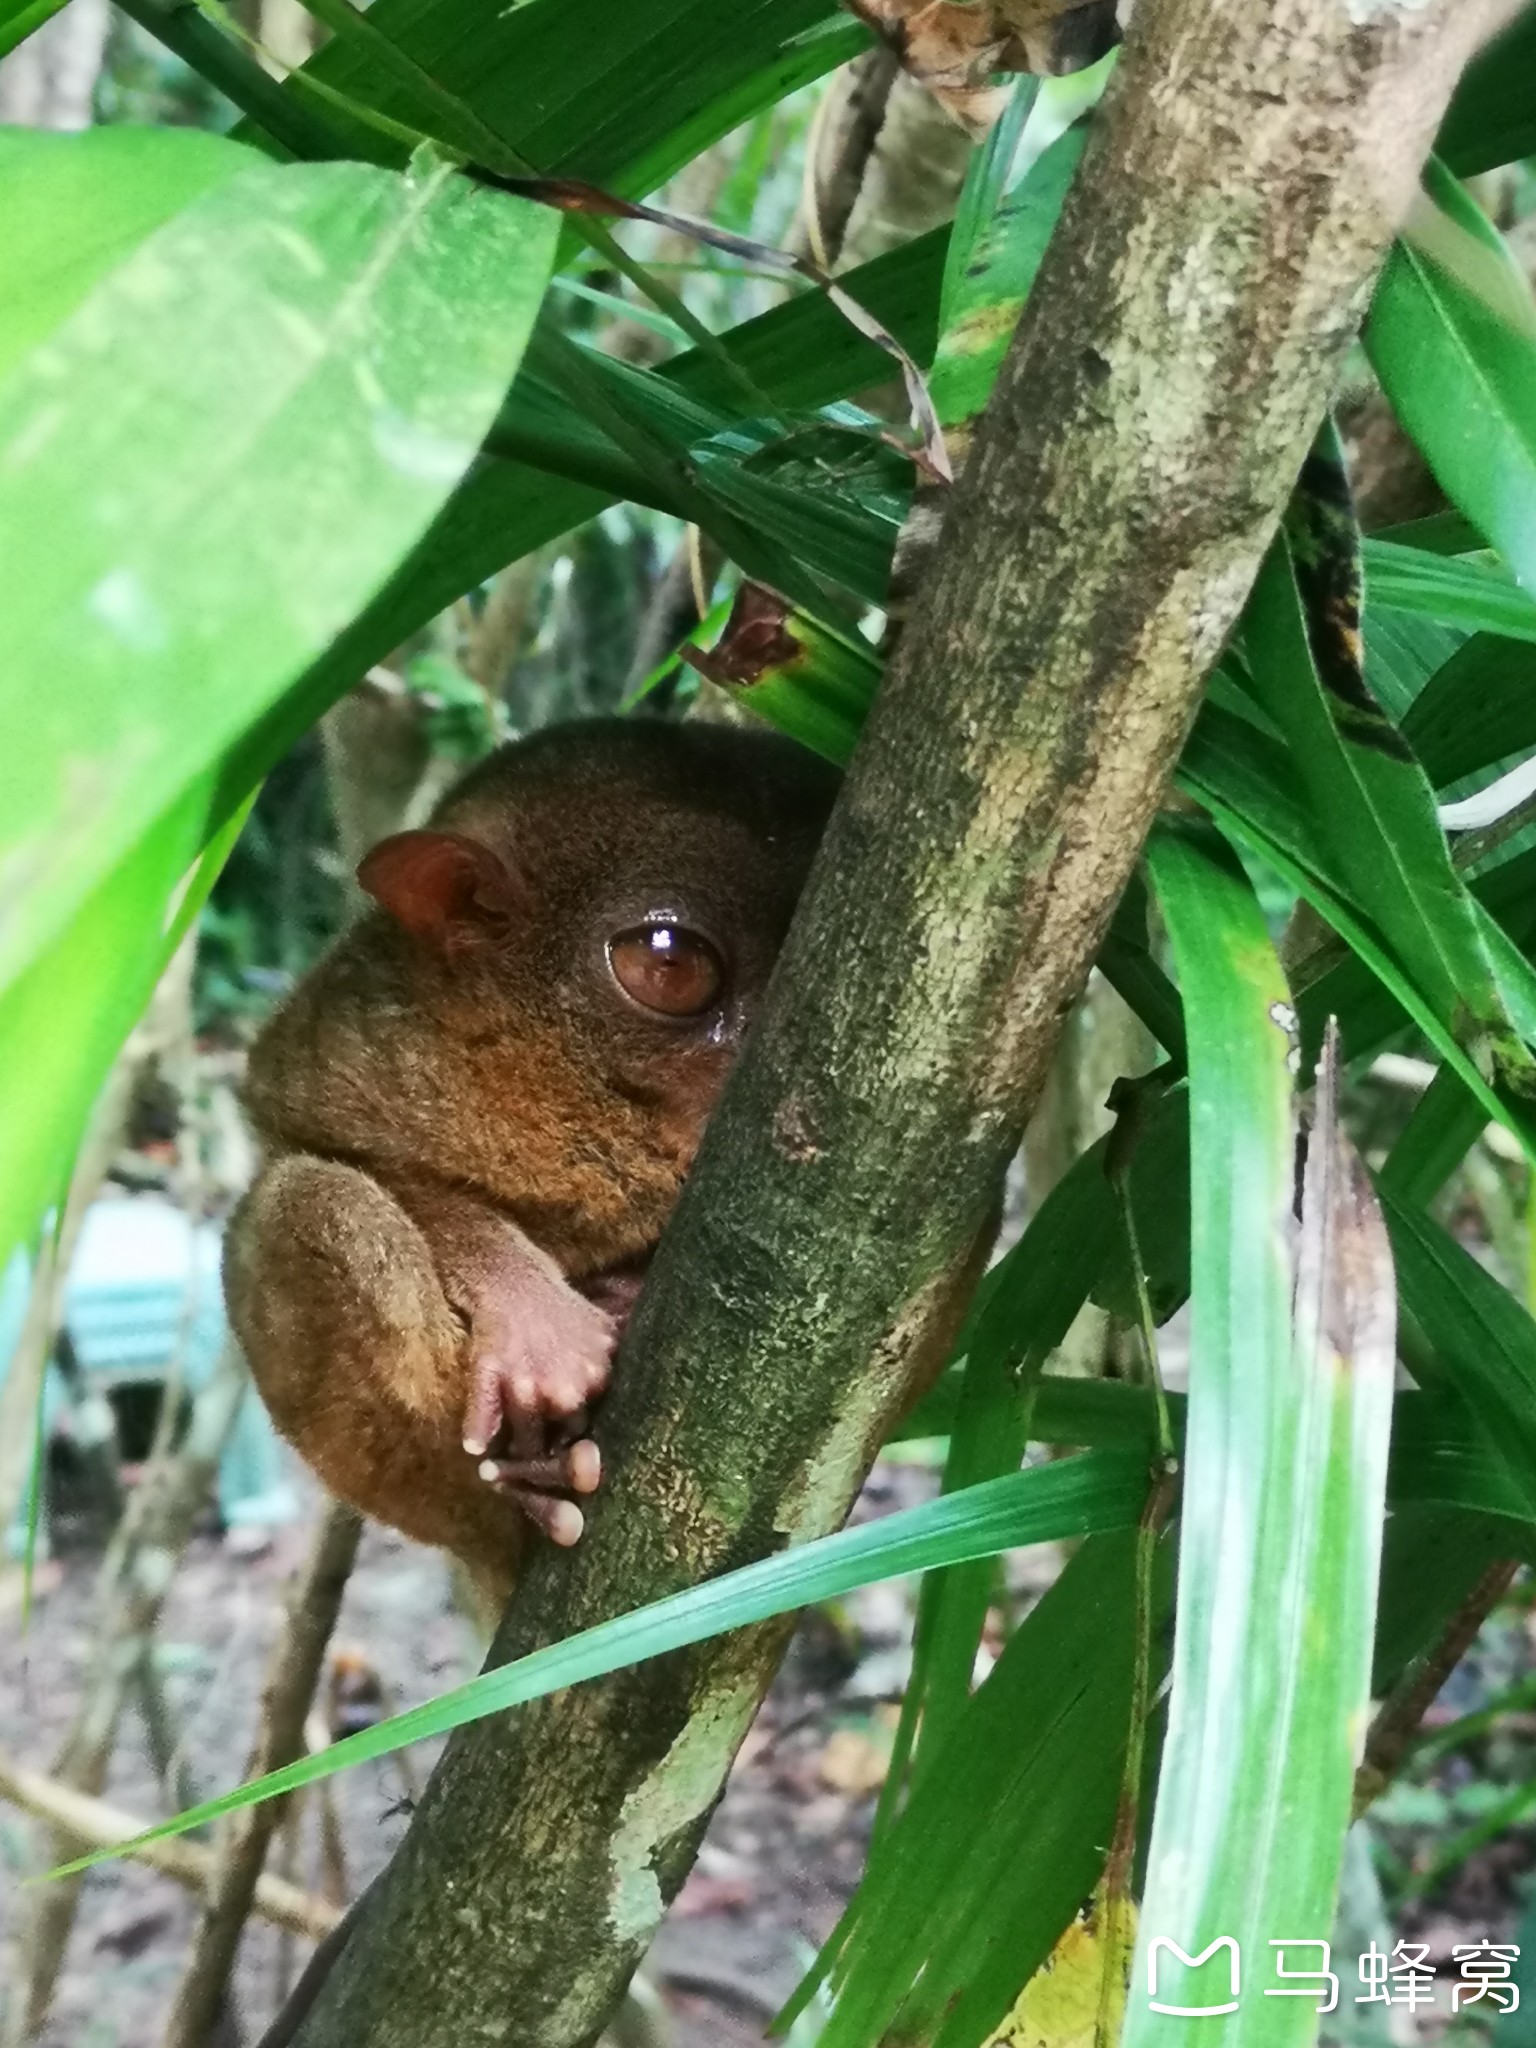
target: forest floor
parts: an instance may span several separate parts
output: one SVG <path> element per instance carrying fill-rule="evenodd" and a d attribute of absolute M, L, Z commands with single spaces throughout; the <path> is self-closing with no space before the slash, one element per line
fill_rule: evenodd
<path fill-rule="evenodd" d="M 807 1617 L 765 1710 L 747 1740 L 701 1855 L 654 1949 L 650 1971 L 665 2001 L 674 2048 L 729 2048 L 763 2039 L 766 2024 L 836 1920 L 858 1877 L 910 1651 L 911 1587 L 890 1583 Z M 206 1524 L 191 1542 L 168 1598 L 160 1634 L 166 1688 L 184 1759 L 203 1797 L 240 1781 L 284 1582 L 306 1548 L 308 1518 L 255 1543 Z M 114 1863 L 88 1874 L 43 2048 L 154 2048 L 197 1917 L 194 1898 L 165 1877 L 137 1865 Z M 440 1556 L 370 1526 L 333 1643 L 351 1668 L 375 1672 L 390 1711 L 413 1705 L 473 1674 L 480 1657 Z M 101 1548 L 67 1532 L 38 1577 L 38 1599 L 23 1645 L 11 1617 L 0 1619 L 0 1753 L 45 1772 L 77 1706 L 91 1645 L 93 1584 Z M 279 1840 L 272 1862 L 312 1890 L 357 1892 L 385 1863 L 408 1823 L 408 1803 L 429 1773 L 436 1749 L 426 1744 L 397 1759 L 352 1770 L 331 1781 L 342 1855 L 327 1851 L 318 1803 L 299 1816 L 294 1840 Z M 306 1946 L 255 1920 L 247 1929 L 236 1980 L 239 2039 L 256 2041 L 304 1959 Z M 166 1812 L 139 1716 L 126 1717 L 104 1796 L 135 1816 Z M 0 1805 L 0 1932 L 12 1971 L 34 1828 L 12 1809 Z M 907 1462 L 878 1467 L 858 1511 L 862 1517 L 913 1504 L 935 1490 L 932 1472 Z"/>

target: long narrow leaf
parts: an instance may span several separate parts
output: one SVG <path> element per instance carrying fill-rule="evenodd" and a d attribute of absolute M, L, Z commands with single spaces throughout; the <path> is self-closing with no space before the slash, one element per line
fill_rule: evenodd
<path fill-rule="evenodd" d="M 1504 1465 L 1524 1500 L 1536 1509 L 1536 1323 L 1518 1301 L 1444 1230 L 1385 1186 L 1382 1197 L 1395 1248 L 1404 1311 L 1416 1322 L 1482 1428 L 1486 1444 Z"/>
<path fill-rule="evenodd" d="M 1207 703 L 1196 723 L 1178 770 L 1179 785 L 1198 800 L 1238 842 L 1258 853 L 1307 899 L 1422 1031 L 1496 1121 L 1502 1122 L 1532 1156 L 1536 1156 L 1536 1125 L 1518 1102 L 1499 1093 L 1456 1037 L 1449 1021 L 1429 1003 L 1334 871 L 1288 773 L 1290 764 L 1264 736 L 1214 703 Z M 1302 1015 L 1320 1025 L 1316 1004 L 1302 998 Z"/>
<path fill-rule="evenodd" d="M 1536 593 L 1536 327 L 1529 286 L 1498 232 L 1445 167 L 1432 159 L 1425 176 L 1426 209 L 1389 255 L 1364 332 L 1365 348 L 1393 406 L 1450 498 L 1501 552 L 1525 588 Z"/>
<path fill-rule="evenodd" d="M 581 177 L 630 197 L 645 194 L 757 110 L 842 63 L 868 44 L 868 32 L 839 14 L 829 0 L 743 0 L 726 10 L 702 0 L 630 0 L 617 11 L 608 0 L 528 0 L 516 7 L 486 7 L 481 0 L 380 0 L 374 25 L 540 173 Z M 308 62 L 305 72 L 388 115 L 421 127 L 432 111 L 409 85 L 384 73 L 350 44 L 333 41 Z M 359 123 L 347 138 L 363 156 L 379 150 L 377 134 Z"/>
<path fill-rule="evenodd" d="M 1309 458 L 1282 530 L 1260 574 L 1244 620 L 1249 667 L 1258 701 L 1289 740 L 1291 761 L 1308 799 L 1309 814 L 1350 896 L 1366 911 L 1419 992 L 1482 1070 L 1496 1063 L 1505 1078 L 1536 1077 L 1536 1069 L 1505 1007 L 1472 900 L 1452 864 L 1429 784 L 1400 734 L 1369 695 L 1360 669 L 1358 533 L 1350 507 L 1341 449 L 1330 425 Z"/>
<path fill-rule="evenodd" d="M 1148 859 L 1178 961 L 1190 1040 L 1193 1244 L 1191 1370 L 1173 1684 L 1125 2041 L 1306 2041 L 1316 2027 L 1311 2001 L 1237 1996 L 1241 1968 L 1272 1982 L 1271 1942 L 1325 1941 L 1330 1932 L 1359 1735 L 1368 1699 L 1393 1373 L 1392 1280 L 1384 1232 L 1360 1168 L 1337 1126 L 1332 1053 L 1325 1054 L 1294 1275 L 1289 1245 L 1293 1150 L 1282 980 L 1255 901 L 1242 878 L 1188 835 L 1156 835 Z M 1216 2026 L 1187 2014 L 1204 2005 L 1223 2015 Z"/>
<path fill-rule="evenodd" d="M 1467 177 L 1536 154 L 1536 7 L 1528 5 L 1515 21 L 1485 46 L 1465 69 L 1437 137 L 1437 152 L 1458 176 Z"/>
<path fill-rule="evenodd" d="M 1011 1639 L 993 1673 L 969 1702 L 932 1770 L 919 1785 L 835 1931 L 779 2023 L 801 2010 L 823 1982 L 837 1990 L 822 2048 L 872 2048 L 888 2040 L 975 2044 L 1039 1966 L 1097 1878 L 1114 1813 L 1131 1700 L 1134 1540 L 1129 1533 L 1098 1536 L 1081 1550 Z"/>
<path fill-rule="evenodd" d="M 453 496 L 408 562 L 234 755 L 222 794 L 223 805 L 234 805 L 356 676 L 475 583 L 518 556 L 599 514 L 619 491 L 562 481 L 525 460 L 482 461 Z M 734 354 L 776 401 L 786 407 L 817 406 L 867 385 L 880 375 L 881 357 L 817 295 L 811 294 L 743 325 L 728 337 Z M 932 351 L 946 235 L 941 229 L 846 276 L 845 285 L 923 362 Z M 705 406 L 731 403 L 718 366 L 694 352 L 668 367 L 663 379 Z M 506 429 L 524 419 L 516 386 L 500 423 Z M 561 456 L 546 437 L 539 444 L 551 470 L 560 470 Z"/>
<path fill-rule="evenodd" d="M 1536 599 L 1492 562 L 1447 557 L 1377 539 L 1366 541 L 1363 552 L 1368 603 L 1423 614 L 1467 630 L 1492 632 L 1528 642 L 1536 641 Z"/>
<path fill-rule="evenodd" d="M 1131 1527 L 1146 1493 L 1144 1463 L 1138 1456 L 1104 1452 L 1025 1472 L 788 1551 L 607 1622 L 500 1668 L 221 1797 L 186 1810 L 138 1839 L 162 1839 L 475 1720 L 651 1657 L 880 1580 L 1032 1543 Z M 79 1860 L 71 1870 L 116 1857 L 138 1844 L 124 1844 Z"/>

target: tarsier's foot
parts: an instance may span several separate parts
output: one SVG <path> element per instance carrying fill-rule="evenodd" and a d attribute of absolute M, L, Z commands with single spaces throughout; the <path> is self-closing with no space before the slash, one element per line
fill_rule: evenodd
<path fill-rule="evenodd" d="M 602 1464 L 599 1446 L 586 1435 L 587 1417 L 584 1409 L 555 1425 L 519 1425 L 510 1428 L 510 1455 L 487 1457 L 479 1464 L 480 1477 L 504 1493 L 555 1543 L 566 1548 L 578 1541 L 584 1530 L 584 1515 L 573 1496 L 591 1496 L 601 1483 Z"/>
<path fill-rule="evenodd" d="M 480 1462 L 480 1476 L 508 1496 L 552 1541 L 567 1547 L 581 1538 L 585 1519 L 572 1495 L 591 1495 L 601 1480 L 601 1460 L 597 1445 L 585 1435 L 587 1403 L 606 1388 L 617 1331 L 613 1319 L 558 1279 L 534 1290 L 524 1283 L 508 1316 L 496 1315 L 493 1304 L 472 1319 L 472 1384 L 464 1431 L 464 1449 Z"/>

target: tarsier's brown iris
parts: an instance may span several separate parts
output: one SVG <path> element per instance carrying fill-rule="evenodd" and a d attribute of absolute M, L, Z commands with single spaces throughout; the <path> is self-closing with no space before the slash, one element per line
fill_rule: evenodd
<path fill-rule="evenodd" d="M 613 976 L 625 994 L 642 1007 L 669 1017 L 686 1018 L 700 1015 L 717 1000 L 724 982 L 724 966 L 714 946 L 702 936 L 679 925 L 660 923 L 624 931 L 609 941 L 608 954 Z"/>

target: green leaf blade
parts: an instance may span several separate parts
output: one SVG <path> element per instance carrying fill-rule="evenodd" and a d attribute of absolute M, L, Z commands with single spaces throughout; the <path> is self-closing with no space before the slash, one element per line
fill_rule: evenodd
<path fill-rule="evenodd" d="M 1354 1756 L 1368 1702 L 1392 1389 L 1391 1277 L 1381 1221 L 1334 1121 L 1332 1063 L 1326 1065 L 1296 1269 L 1290 1251 L 1293 1146 L 1284 985 L 1252 891 L 1203 835 L 1165 830 L 1154 837 L 1148 861 L 1178 962 L 1188 1024 L 1191 1115 L 1192 1341 L 1173 1682 L 1125 2047 L 1177 2040 L 1288 2044 L 1309 2039 L 1316 2021 L 1310 2000 L 1265 1999 L 1272 1942 L 1328 1939 L 1351 1797 Z M 1171 1953 L 1191 1959 L 1213 1951 L 1201 1976 Z M 1241 1958 L 1229 1981 L 1224 1942 Z"/>
<path fill-rule="evenodd" d="M 356 614 L 425 529 L 473 457 L 507 387 L 542 295 L 558 232 L 552 217 L 424 161 L 405 178 L 359 165 L 278 166 L 218 137 L 143 135 L 0 138 L 0 184 L 10 183 L 12 246 L 48 247 L 50 222 L 100 196 L 96 234 L 52 258 L 35 303 L 0 310 L 0 601 L 8 620 L 7 688 L 0 696 L 0 1100 L 9 1139 L 0 1190 L 0 1237 L 8 1250 L 53 1198 L 92 1094 L 162 963 L 173 890 L 250 785 L 222 792 L 224 760 Z"/>
<path fill-rule="evenodd" d="M 1106 1451 L 1021 1473 L 787 1551 L 664 1599 L 488 1672 L 436 1698 L 148 1830 L 138 1841 L 160 1840 L 462 1725 L 655 1656 L 867 1584 L 1025 1544 L 1130 1528 L 1138 1517 L 1145 1491 L 1144 1463 L 1135 1453 Z M 75 1869 L 112 1858 L 137 1845 L 124 1844 L 80 1860 Z"/>
<path fill-rule="evenodd" d="M 205 192 L 142 244 L 0 382 L 0 595 L 11 627 L 11 687 L 0 710 L 0 982 L 36 955 L 99 878 L 344 626 L 422 529 L 472 458 L 531 326 L 555 243 L 548 215 L 473 189 L 439 166 L 404 181 L 360 166 L 256 167 Z M 155 446 L 157 463 L 134 474 L 123 450 Z"/>
<path fill-rule="evenodd" d="M 1388 257 L 1363 334 L 1366 351 L 1395 411 L 1454 503 L 1500 551 L 1525 589 L 1536 593 L 1536 330 L 1528 287 L 1497 230 L 1444 166 L 1432 158 L 1425 174 L 1426 202 Z"/>

